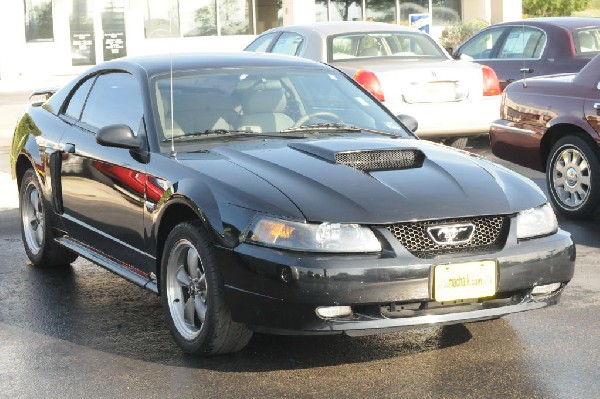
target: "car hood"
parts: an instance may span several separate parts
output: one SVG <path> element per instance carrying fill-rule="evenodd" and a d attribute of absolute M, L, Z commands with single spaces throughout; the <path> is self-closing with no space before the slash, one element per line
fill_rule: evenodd
<path fill-rule="evenodd" d="M 268 140 L 260 143 L 227 145 L 213 148 L 209 152 L 228 160 L 232 167 L 243 168 L 257 178 L 267 182 L 294 204 L 308 221 L 318 222 L 323 221 L 371 224 L 381 224 L 414 220 L 453 218 L 480 215 L 510 214 L 545 203 L 546 199 L 540 189 L 529 180 L 483 158 L 436 144 L 415 139 L 371 138 L 357 137 L 313 140 Z M 383 170 L 360 170 L 339 160 L 339 154 L 349 154 L 359 160 L 362 155 L 375 160 L 407 152 L 417 154 L 417 162 L 407 167 L 383 165 Z M 265 197 L 265 207 L 256 211 L 270 213 L 268 206 L 271 201 Z M 201 163 L 188 162 L 191 167 L 200 167 Z M 261 193 L 254 193 L 254 197 L 260 197 Z"/>

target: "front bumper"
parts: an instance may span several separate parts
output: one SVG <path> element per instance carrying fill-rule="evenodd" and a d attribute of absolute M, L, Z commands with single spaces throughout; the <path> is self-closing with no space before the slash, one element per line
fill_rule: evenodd
<path fill-rule="evenodd" d="M 422 138 L 455 137 L 477 136 L 488 133 L 492 122 L 499 117 L 501 96 L 489 96 L 476 101 L 464 101 L 440 103 L 426 103 L 410 104 L 403 101 L 386 100 L 383 104 L 395 115 L 405 114 L 415 117 L 419 125 L 416 134 Z"/>
<path fill-rule="evenodd" d="M 510 231 L 506 246 L 500 251 L 492 254 L 464 255 L 432 259 L 419 259 L 410 254 L 393 237 L 385 236 L 387 231 L 381 228 L 380 234 L 391 243 L 391 247 L 378 255 L 323 255 L 280 251 L 242 243 L 234 250 L 219 248 L 219 261 L 225 282 L 227 302 L 234 320 L 247 325 L 254 330 L 282 334 L 332 334 L 363 335 L 426 326 L 453 324 L 496 318 L 507 314 L 542 308 L 556 304 L 565 285 L 571 280 L 574 271 L 575 247 L 569 234 L 562 231 L 547 237 L 517 242 L 514 231 Z M 498 263 L 497 296 L 485 300 L 459 301 L 452 303 L 439 303 L 432 300 L 432 267 L 437 264 L 452 262 L 467 262 L 492 258 Z M 350 305 L 354 313 L 350 316 L 325 319 L 316 314 L 316 307 Z M 561 288 L 547 295 L 531 295 L 532 287 L 561 282 Z"/>

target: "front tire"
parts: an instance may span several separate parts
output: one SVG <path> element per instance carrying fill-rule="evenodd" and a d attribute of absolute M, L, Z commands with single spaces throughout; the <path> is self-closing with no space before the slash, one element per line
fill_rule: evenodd
<path fill-rule="evenodd" d="M 596 209 L 600 200 L 600 165 L 597 155 L 586 141 L 576 136 L 566 136 L 557 141 L 553 147 L 547 162 L 546 178 L 549 195 L 552 202 L 557 210 L 566 216 L 572 218 L 584 218 L 590 216 Z"/>
<path fill-rule="evenodd" d="M 50 218 L 38 179 L 34 170 L 30 168 L 24 174 L 21 181 L 19 197 L 21 224 L 21 233 L 26 253 L 32 264 L 37 267 L 52 267 L 68 265 L 76 259 L 77 255 L 70 251 L 62 247 L 53 240 Z"/>
<path fill-rule="evenodd" d="M 161 263 L 160 287 L 161 299 L 168 326 L 176 342 L 185 352 L 203 355 L 223 354 L 240 351 L 249 341 L 253 333 L 243 325 L 233 321 L 224 299 L 224 286 L 207 232 L 199 222 L 185 222 L 176 226 L 171 232 L 166 240 Z"/>

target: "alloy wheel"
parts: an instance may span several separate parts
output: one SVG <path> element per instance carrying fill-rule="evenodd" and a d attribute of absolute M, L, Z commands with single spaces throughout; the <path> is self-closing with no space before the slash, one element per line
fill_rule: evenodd
<path fill-rule="evenodd" d="M 39 253 L 44 243 L 44 216 L 41 196 L 38 189 L 34 184 L 30 184 L 26 190 L 21 201 L 22 211 L 21 215 L 23 226 L 24 237 L 31 253 L 35 255 Z"/>
<path fill-rule="evenodd" d="M 557 198 L 567 207 L 572 208 L 578 208 L 586 201 L 591 191 L 591 178 L 590 167 L 587 159 L 583 153 L 576 148 L 569 147 L 562 150 L 557 156 L 552 169 L 552 181 Z"/>
<path fill-rule="evenodd" d="M 197 250 L 190 241 L 184 239 L 177 242 L 169 255 L 167 268 L 166 285 L 167 300 L 173 322 L 178 331 L 185 340 L 194 340 L 201 332 L 207 314 L 207 296 L 208 290 L 205 273 Z"/>

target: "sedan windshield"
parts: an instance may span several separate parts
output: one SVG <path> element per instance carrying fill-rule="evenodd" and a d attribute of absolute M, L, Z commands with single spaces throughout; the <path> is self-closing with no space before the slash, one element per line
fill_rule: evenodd
<path fill-rule="evenodd" d="M 346 61 L 370 57 L 416 58 L 439 59 L 447 59 L 446 55 L 438 45 L 427 35 L 414 32 L 361 32 L 335 36 L 329 38 L 329 57 L 330 61 Z"/>
<path fill-rule="evenodd" d="M 302 137 L 309 134 L 353 134 L 365 132 L 403 137 L 413 137 L 394 118 L 345 76 L 336 71 L 312 68 L 236 68 L 199 70 L 174 73 L 172 83 L 168 74 L 157 76 L 153 81 L 154 105 L 160 143 L 167 148 L 169 142 L 180 143 L 177 151 L 198 150 L 190 147 L 191 143 L 236 139 L 268 138 L 279 137 L 286 139 Z"/>

